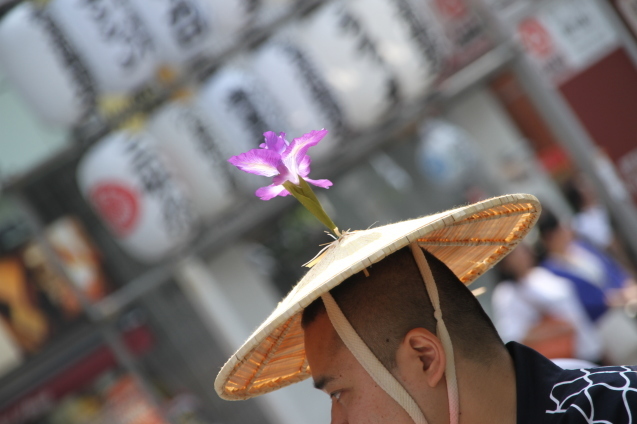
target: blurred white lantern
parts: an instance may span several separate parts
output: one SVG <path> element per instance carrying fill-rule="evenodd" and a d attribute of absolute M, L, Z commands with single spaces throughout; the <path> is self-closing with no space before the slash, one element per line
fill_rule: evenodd
<path fill-rule="evenodd" d="M 178 64 L 184 63 L 202 52 L 210 49 L 213 42 L 211 20 L 201 0 L 131 0 L 132 4 L 152 35 L 157 47 L 160 60 L 165 63 Z"/>
<path fill-rule="evenodd" d="M 332 2 L 321 7 L 311 15 L 296 24 L 295 37 L 321 76 L 326 82 L 330 91 L 340 106 L 347 126 L 356 131 L 364 130 L 378 124 L 379 120 L 398 100 L 398 83 L 379 53 L 373 39 L 367 32 L 365 27 L 355 15 L 350 12 L 344 3 Z"/>
<path fill-rule="evenodd" d="M 256 15 L 259 4 L 259 0 L 204 0 L 207 6 L 208 13 L 213 19 L 212 24 L 215 31 L 215 45 L 214 52 L 216 53 L 223 50 L 236 43 L 239 36 L 244 33 L 251 25 Z"/>
<path fill-rule="evenodd" d="M 0 66 L 7 78 L 30 106 L 44 121 L 61 126 L 71 126 L 79 122 L 85 114 L 93 108 L 95 101 L 95 95 L 93 83 L 83 64 L 71 49 L 55 24 L 43 11 L 39 10 L 30 2 L 24 2 L 11 10 L 0 22 Z"/>
<path fill-rule="evenodd" d="M 433 119 L 425 122 L 421 127 L 419 133 L 420 142 L 416 154 L 417 166 L 423 175 L 434 184 L 442 188 L 458 188 L 468 180 L 478 164 L 479 151 L 475 148 L 476 143 L 465 130 L 444 120 Z"/>
<path fill-rule="evenodd" d="M 77 176 L 80 191 L 105 223 L 124 250 L 133 257 L 144 262 L 154 262 L 183 247 L 192 238 L 195 223 L 191 203 L 184 188 L 175 178 L 161 155 L 157 152 L 150 135 L 141 132 L 117 131 L 105 137 L 89 150 L 78 165 Z"/>
<path fill-rule="evenodd" d="M 422 20 L 438 34 L 442 35 L 440 40 L 444 46 L 442 49 L 446 58 L 446 67 L 448 72 L 453 72 L 480 56 L 490 49 L 493 45 L 486 23 L 477 10 L 475 3 L 469 0 L 409 0 L 418 16 Z"/>
<path fill-rule="evenodd" d="M 231 174 L 231 166 L 226 160 L 230 157 L 222 151 L 218 138 L 211 130 L 205 119 L 198 114 L 196 109 L 189 104 L 174 102 L 165 106 L 160 110 L 149 120 L 147 129 L 153 135 L 161 150 L 174 166 L 176 174 L 187 184 L 192 197 L 193 203 L 199 215 L 207 219 L 213 217 L 230 205 L 234 199 L 234 186 Z"/>
<path fill-rule="evenodd" d="M 262 26 L 272 24 L 277 20 L 282 18 L 292 10 L 295 6 L 296 0 L 259 0 L 260 3 L 258 13 L 256 18 L 257 24 Z"/>
<path fill-rule="evenodd" d="M 314 159 L 321 159 L 330 153 L 336 145 L 344 130 L 344 125 L 341 106 L 334 97 L 329 87 L 305 53 L 293 44 L 276 40 L 265 44 L 253 54 L 249 66 L 250 71 L 257 77 L 274 105 L 278 105 L 285 121 L 284 128 L 271 130 L 287 132 L 289 139 L 300 136 L 305 133 L 324 128 L 331 132 L 316 146 L 312 148 L 311 154 Z"/>
<path fill-rule="evenodd" d="M 248 1 L 236 0 L 131 0 L 132 4 L 147 27 L 156 43 L 161 60 L 166 63 L 173 64 L 184 64 L 202 54 L 210 54 L 223 48 L 247 27 L 254 12 Z"/>
<path fill-rule="evenodd" d="M 376 46 L 378 53 L 397 78 L 401 100 L 412 101 L 423 96 L 440 73 L 443 59 L 439 44 L 439 36 L 435 31 L 420 20 L 407 0 L 351 0 L 348 4 L 351 13 L 359 19 L 366 32 Z"/>
<path fill-rule="evenodd" d="M 263 132 L 272 131 L 278 132 L 284 130 L 283 118 L 275 103 L 251 73 L 242 68 L 239 64 L 225 66 L 216 72 L 201 88 L 196 97 L 196 104 L 200 113 L 211 125 L 220 143 L 220 149 L 225 159 L 259 147 L 264 141 Z M 230 167 L 233 176 L 244 188 L 253 189 L 264 184 L 263 178 L 243 172 L 226 163 L 225 167 Z"/>
<path fill-rule="evenodd" d="M 82 57 L 99 90 L 103 92 L 125 92 L 135 89 L 152 78 L 158 64 L 157 49 L 146 26 L 128 0 L 51 0 L 47 5 L 47 10 L 78 55 Z"/>
<path fill-rule="evenodd" d="M 202 86 L 197 95 L 196 102 L 200 109 L 215 126 L 227 142 L 222 146 L 224 153 L 229 156 L 238 154 L 257 147 L 263 142 L 263 132 L 268 131 L 276 131 L 281 129 L 283 120 L 277 105 L 273 103 L 268 94 L 260 85 L 252 74 L 238 66 L 226 66 L 217 72 Z"/>

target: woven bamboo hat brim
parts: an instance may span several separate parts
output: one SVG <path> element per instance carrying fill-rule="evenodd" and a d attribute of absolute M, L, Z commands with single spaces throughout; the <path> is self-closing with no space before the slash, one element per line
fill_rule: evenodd
<path fill-rule="evenodd" d="M 225 364 L 215 381 L 215 388 L 220 397 L 229 400 L 242 400 L 267 393 L 310 377 L 304 349 L 304 334 L 301 324 L 302 310 L 316 299 L 348 278 L 415 241 L 442 261 L 467 285 L 488 270 L 517 245 L 535 223 L 541 211 L 540 203 L 534 196 L 526 194 L 513 194 L 490 199 L 475 204 L 420 218 L 347 234 L 333 243 L 320 260 L 297 284 L 266 320 Z"/>

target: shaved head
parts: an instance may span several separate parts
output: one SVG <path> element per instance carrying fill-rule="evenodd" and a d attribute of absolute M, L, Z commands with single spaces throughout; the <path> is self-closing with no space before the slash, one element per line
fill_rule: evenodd
<path fill-rule="evenodd" d="M 363 272 L 357 273 L 330 291 L 332 295 L 351 324 L 379 360 L 390 370 L 395 366 L 395 353 L 406 334 L 414 328 L 424 328 L 436 335 L 436 321 L 433 314 L 433 308 L 420 273 L 409 247 L 405 247 L 368 268 L 370 276 L 366 277 Z M 475 297 L 447 266 L 428 252 L 424 251 L 438 288 L 443 317 L 456 351 L 467 359 L 487 364 L 493 357 L 494 351 L 503 346 L 495 328 Z M 320 297 L 304 310 L 302 324 L 304 328 L 311 324 L 319 314 L 327 313 Z"/>

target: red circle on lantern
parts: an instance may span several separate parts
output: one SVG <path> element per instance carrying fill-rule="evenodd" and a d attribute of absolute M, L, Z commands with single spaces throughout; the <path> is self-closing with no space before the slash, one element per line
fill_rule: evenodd
<path fill-rule="evenodd" d="M 135 189 L 119 182 L 108 181 L 110 182 L 101 182 L 92 187 L 89 194 L 90 199 L 93 205 L 100 215 L 118 237 L 124 237 L 131 233 L 138 221 L 139 215 L 139 195 Z"/>

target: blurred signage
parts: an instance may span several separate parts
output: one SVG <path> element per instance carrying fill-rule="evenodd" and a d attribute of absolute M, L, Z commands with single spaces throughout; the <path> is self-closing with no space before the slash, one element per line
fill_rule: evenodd
<path fill-rule="evenodd" d="M 568 80 L 578 73 L 586 69 L 616 48 L 620 42 L 618 36 L 612 25 L 599 8 L 594 0 L 561 0 L 547 3 L 535 13 L 521 20 L 517 26 L 517 35 L 532 62 L 550 84 L 557 86 Z"/>
<path fill-rule="evenodd" d="M 56 374 L 41 382 L 37 387 L 3 407 L 0 411 L 0 424 L 20 424 L 34 422 L 51 411 L 59 400 L 69 394 L 82 389 L 89 384 L 97 377 L 105 371 L 117 366 L 117 361 L 112 351 L 107 347 L 102 345 L 74 363 L 58 370 Z M 126 331 L 122 336 L 126 345 L 134 355 L 140 355 L 148 351 L 153 346 L 154 340 L 150 330 L 144 325 Z"/>
<path fill-rule="evenodd" d="M 637 122 L 634 118 L 634 112 L 637 108 L 637 66 L 621 44 L 619 35 L 606 11 L 599 7 L 595 0 L 560 0 L 547 3 L 535 13 L 520 21 L 517 26 L 517 34 L 531 60 L 549 85 L 557 89 L 593 140 L 600 148 L 600 154 L 610 159 L 629 192 L 637 201 Z M 630 16 L 636 17 L 637 8 L 635 0 L 615 2 L 630 26 Z"/>
<path fill-rule="evenodd" d="M 596 0 L 559 0 L 540 2 L 536 0 L 485 0 L 495 18 L 518 39 L 528 58 L 548 87 L 557 90 L 595 143 L 599 147 L 596 158 L 607 157 L 626 187 L 637 202 L 637 122 L 634 118 L 634 112 L 637 108 L 637 66 L 625 49 L 613 16 Z M 624 20 L 637 36 L 637 0 L 611 0 L 613 4 Z M 598 171 L 602 178 L 610 173 Z"/>

